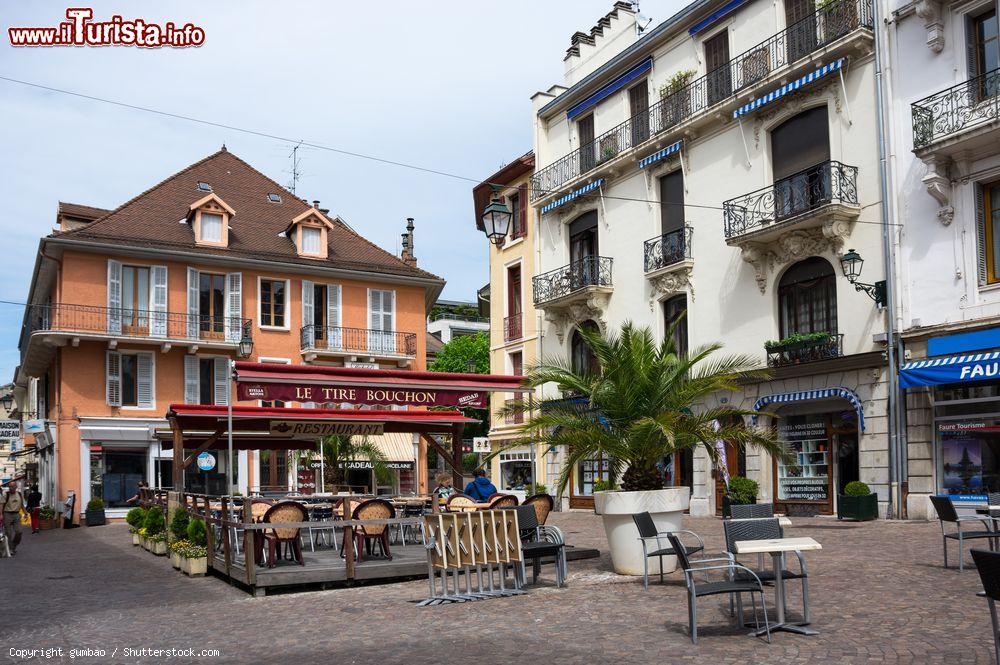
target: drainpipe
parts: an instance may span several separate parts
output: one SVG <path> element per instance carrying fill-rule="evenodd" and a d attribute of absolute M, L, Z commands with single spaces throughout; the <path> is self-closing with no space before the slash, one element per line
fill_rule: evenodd
<path fill-rule="evenodd" d="M 887 416 L 889 452 L 889 491 L 886 518 L 902 517 L 900 473 L 902 452 L 900 444 L 898 375 L 896 364 L 897 349 L 895 313 L 896 309 L 895 252 L 889 205 L 890 196 L 886 140 L 888 132 L 884 100 L 885 86 L 882 67 L 883 35 L 878 0 L 872 0 L 875 59 L 875 79 L 881 202 L 880 206 L 883 236 L 883 257 L 886 282 L 886 353 L 888 372 Z"/>

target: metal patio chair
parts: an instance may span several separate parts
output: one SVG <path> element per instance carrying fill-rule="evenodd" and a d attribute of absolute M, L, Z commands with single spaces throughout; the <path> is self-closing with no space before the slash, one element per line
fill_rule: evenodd
<path fill-rule="evenodd" d="M 774 507 L 772 503 L 760 503 L 756 504 L 740 504 L 730 505 L 730 515 L 732 519 L 745 519 L 768 518 L 774 517 Z"/>
<path fill-rule="evenodd" d="M 659 532 L 649 512 L 645 512 L 631 515 L 639 532 L 639 538 L 643 552 L 643 572 L 644 590 L 648 590 L 648 559 L 652 557 L 658 557 L 660 566 L 660 583 L 664 582 L 663 563 L 663 556 L 676 556 L 675 548 L 668 543 L 664 544 L 661 539 L 666 537 L 670 532 Z M 700 552 L 704 552 L 705 546 L 704 541 L 695 532 L 683 530 L 674 533 L 686 533 L 698 540 L 698 546 L 685 545 L 685 554 L 689 557 Z M 655 546 L 651 550 L 649 542 L 655 539 Z"/>
<path fill-rule="evenodd" d="M 959 556 L 959 568 L 960 572 L 964 570 L 963 544 L 967 540 L 988 539 L 991 550 L 995 549 L 997 534 L 992 528 L 993 521 L 990 517 L 975 515 L 959 516 L 950 497 L 946 496 L 931 496 L 930 499 L 938 517 L 941 529 L 945 568 L 948 568 L 948 550 L 947 543 L 949 539 L 956 540 L 958 544 Z M 971 522 L 977 522 L 986 527 L 984 530 L 962 531 L 962 525 Z M 947 532 L 945 528 L 945 522 L 955 524 L 957 531 Z"/>
<path fill-rule="evenodd" d="M 521 569 L 522 581 L 526 581 L 526 574 L 525 565 L 528 560 L 532 561 L 533 570 L 532 583 L 536 583 L 540 570 L 541 560 L 546 557 L 553 557 L 556 571 L 556 579 L 557 587 L 562 587 L 568 575 L 568 569 L 565 551 L 565 540 L 561 530 L 554 526 L 547 526 L 539 525 L 534 507 L 530 505 L 522 505 L 512 509 L 517 511 L 518 526 L 522 542 L 522 564 Z"/>
<path fill-rule="evenodd" d="M 990 612 L 994 647 L 994 654 L 996 662 L 1000 665 L 1000 625 L 997 614 L 996 601 L 1000 600 L 1000 553 L 992 551 L 973 549 L 971 553 L 981 579 L 984 591 L 978 594 L 986 598 Z"/>
<path fill-rule="evenodd" d="M 336 528 L 333 523 L 334 515 L 334 510 L 332 506 L 312 508 L 310 512 L 310 522 L 316 522 L 316 524 L 308 527 L 310 543 L 310 550 L 315 552 L 315 547 L 322 543 L 333 548 L 337 548 Z"/>

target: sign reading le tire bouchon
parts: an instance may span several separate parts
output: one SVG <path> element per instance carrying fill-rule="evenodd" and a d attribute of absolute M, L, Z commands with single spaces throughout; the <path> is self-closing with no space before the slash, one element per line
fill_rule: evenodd
<path fill-rule="evenodd" d="M 384 431 L 384 423 L 378 422 L 328 422 L 281 420 L 272 420 L 270 424 L 270 431 L 271 435 L 293 438 L 305 438 L 312 439 L 330 436 L 347 436 L 362 435 L 373 436 L 382 435 Z"/>

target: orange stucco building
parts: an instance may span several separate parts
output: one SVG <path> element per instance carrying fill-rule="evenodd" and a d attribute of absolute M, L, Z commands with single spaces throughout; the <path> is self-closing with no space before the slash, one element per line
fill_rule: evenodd
<path fill-rule="evenodd" d="M 60 203 L 59 230 L 41 239 L 20 341 L 21 361 L 15 380 L 20 408 L 45 424 L 43 432 L 35 436 L 43 501 L 55 504 L 75 490 L 79 514 L 93 495 L 104 499 L 110 517 L 119 516 L 139 480 L 158 487 L 170 485 L 172 455 L 155 440 L 154 431 L 165 426 L 164 414 L 170 402 L 225 404 L 231 392 L 227 383 L 228 361 L 243 355 L 253 361 L 425 369 L 426 313 L 445 285 L 441 279 L 417 267 L 412 251 L 412 225 L 401 258 L 379 249 L 318 204 L 304 202 L 223 148 L 112 210 Z M 238 485 L 244 492 L 291 485 L 295 464 L 281 455 L 250 451 L 233 460 Z M 188 489 L 213 491 L 225 478 L 224 451 L 213 468 L 187 474 Z M 394 481 L 403 485 L 416 481 L 404 471 Z"/>

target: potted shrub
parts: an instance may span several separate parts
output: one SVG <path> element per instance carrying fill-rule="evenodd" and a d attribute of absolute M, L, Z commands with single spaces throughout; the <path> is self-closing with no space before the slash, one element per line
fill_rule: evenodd
<path fill-rule="evenodd" d="M 513 401 L 501 410 L 501 415 L 520 413 L 526 417 L 519 436 L 490 455 L 495 456 L 509 447 L 537 443 L 548 449 L 554 447 L 567 453 L 556 489 L 562 496 L 580 462 L 600 457 L 608 461 L 608 477 L 622 489 L 602 484 L 594 494 L 595 513 L 601 514 L 616 573 L 638 575 L 643 573 L 643 556 L 632 514 L 649 511 L 659 531 L 680 530 L 683 513 L 689 507 L 690 491 L 687 487 L 664 488 L 658 463 L 667 456 L 702 446 L 713 461 L 720 460 L 716 442 L 723 439 L 741 448 L 751 444 L 780 459 L 791 458 L 772 430 L 748 425 L 739 416 L 754 413 L 743 408 L 702 408 L 715 393 L 739 390 L 740 381 L 768 377 L 756 359 L 747 356 L 715 357 L 720 345 L 706 345 L 688 355 L 679 352 L 671 330 L 657 343 L 651 330 L 626 322 L 619 331 L 605 336 L 597 330 L 582 326 L 577 330 L 598 362 L 593 372 L 579 373 L 559 363 L 543 362 L 528 371 L 525 383 L 530 388 L 556 383 L 556 388 L 575 397 L 548 397 L 529 409 L 528 402 Z M 651 560 L 651 573 L 659 573 L 658 560 Z"/>
<path fill-rule="evenodd" d="M 175 508 L 173 516 L 170 522 L 170 538 L 171 542 L 169 547 L 171 562 L 175 569 L 180 569 L 180 564 L 181 552 L 187 543 L 187 530 L 189 522 L 189 517 L 187 511 L 183 508 L 179 506 Z M 179 546 L 175 547 L 178 543 L 183 543 Z"/>
<path fill-rule="evenodd" d="M 730 480 L 726 493 L 723 496 L 723 517 L 730 517 L 730 505 L 747 505 L 756 503 L 759 487 L 757 481 L 740 476 L 734 476 Z"/>
<path fill-rule="evenodd" d="M 148 509 L 144 525 L 146 538 L 145 545 L 147 550 L 159 556 L 166 555 L 167 551 L 166 534 L 166 526 L 162 508 L 160 506 L 154 505 Z"/>
<path fill-rule="evenodd" d="M 661 122 L 663 127 L 656 129 L 666 129 L 679 123 L 691 114 L 691 90 L 686 87 L 697 72 L 692 69 L 678 71 L 660 87 L 659 92 L 662 102 Z"/>
<path fill-rule="evenodd" d="M 876 520 L 878 516 L 878 498 L 876 494 L 872 493 L 867 485 L 860 481 L 851 481 L 844 487 L 844 494 L 838 496 L 838 519 L 848 519 L 860 521 Z"/>
<path fill-rule="evenodd" d="M 126 522 L 129 526 L 129 531 L 132 536 L 133 545 L 137 546 L 141 544 L 141 538 L 139 531 L 144 524 L 146 515 L 145 509 L 138 507 L 134 507 L 129 510 L 126 515 Z"/>
<path fill-rule="evenodd" d="M 48 504 L 40 508 L 39 517 L 39 530 L 48 530 L 53 529 L 56 515 L 54 508 Z"/>
<path fill-rule="evenodd" d="M 148 551 L 158 556 L 165 556 L 168 552 L 167 535 L 165 531 L 147 536 L 147 541 L 149 545 Z"/>
<path fill-rule="evenodd" d="M 188 546 L 181 551 L 181 571 L 190 576 L 201 576 L 207 574 L 207 535 L 205 522 L 200 519 L 191 519 L 188 524 L 187 535 Z"/>
<path fill-rule="evenodd" d="M 100 526 L 106 524 L 106 517 L 104 507 L 104 503 L 102 499 L 98 497 L 93 497 L 88 502 L 85 513 L 85 521 L 87 526 Z"/>

